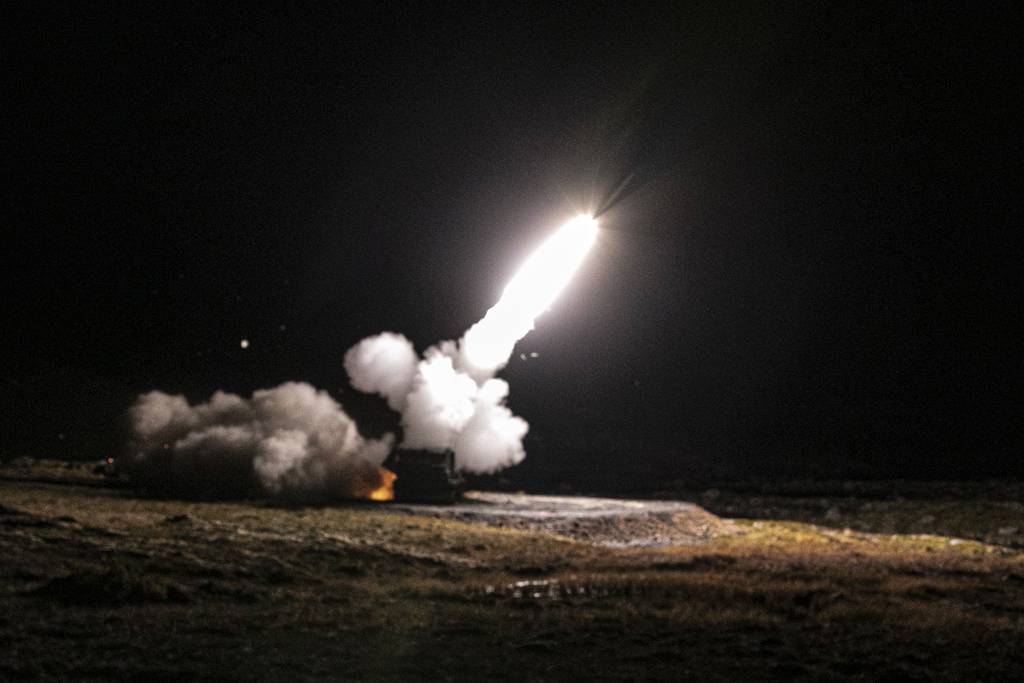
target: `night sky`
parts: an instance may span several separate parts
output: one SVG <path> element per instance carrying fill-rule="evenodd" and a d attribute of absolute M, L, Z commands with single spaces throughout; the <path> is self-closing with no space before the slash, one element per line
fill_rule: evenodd
<path fill-rule="evenodd" d="M 164 10 L 53 5 L 48 12 L 4 10 L 4 335 L 2 455 L 97 458 L 117 453 L 123 438 L 121 417 L 137 393 L 155 388 L 203 400 L 217 388 L 243 393 L 297 379 L 328 390 L 373 434 L 397 424 L 382 403 L 348 388 L 341 357 L 356 340 L 386 329 L 405 333 L 419 348 L 459 336 L 492 305 L 519 263 L 544 236 L 578 211 L 596 208 L 629 178 L 588 261 L 501 375 L 511 383 L 510 407 L 532 424 L 518 479 L 682 477 L 696 474 L 950 477 L 1022 474 L 1022 227 L 1021 32 L 1011 7 L 913 3 L 841 8 L 831 3 L 659 7 L 642 3 L 393 4 L 388 10 L 337 4 L 269 12 L 239 2 L 214 10 L 169 3 Z"/>

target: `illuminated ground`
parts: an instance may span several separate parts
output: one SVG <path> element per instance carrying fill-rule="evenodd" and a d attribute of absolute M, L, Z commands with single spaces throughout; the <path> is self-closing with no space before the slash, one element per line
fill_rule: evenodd
<path fill-rule="evenodd" d="M 601 523 L 572 538 L 543 532 L 535 514 L 525 530 L 503 528 L 501 521 L 465 522 L 435 511 L 364 505 L 287 509 L 256 503 L 204 503 L 140 499 L 73 468 L 36 466 L 0 469 L 0 643 L 0 679 L 442 680 L 745 679 L 845 679 L 1013 680 L 1024 665 L 1024 553 L 1016 543 L 984 543 L 945 536 L 854 531 L 856 507 L 846 499 L 825 509 L 835 528 L 785 520 L 722 520 L 684 503 L 646 509 L 629 503 L 557 502 L 555 531 L 571 532 L 564 506 L 623 506 L 624 514 L 592 514 Z M 936 529 L 989 509 L 987 501 L 962 500 L 928 508 Z M 671 544 L 612 548 L 628 529 L 668 532 L 676 525 Z M 994 538 L 1015 538 L 1001 517 L 992 521 Z M 913 504 L 887 501 L 887 519 Z M 1020 501 L 997 508 L 1020 512 Z M 715 492 L 713 507 L 729 497 Z"/>
<path fill-rule="evenodd" d="M 543 532 L 606 547 L 645 547 L 695 544 L 737 530 L 735 525 L 708 513 L 695 504 L 678 501 L 662 501 L 628 500 L 573 496 L 549 496 L 469 491 L 458 505 L 432 505 L 392 504 L 387 507 L 387 511 L 531 532 Z"/>

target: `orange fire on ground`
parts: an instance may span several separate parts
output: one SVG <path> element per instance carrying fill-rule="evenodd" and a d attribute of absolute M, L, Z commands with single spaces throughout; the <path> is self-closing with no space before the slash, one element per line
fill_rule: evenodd
<path fill-rule="evenodd" d="M 376 501 L 390 501 L 394 499 L 394 483 L 398 476 L 393 472 L 384 468 L 379 468 L 380 476 L 382 483 L 379 487 L 369 492 L 367 497 L 371 500 Z"/>

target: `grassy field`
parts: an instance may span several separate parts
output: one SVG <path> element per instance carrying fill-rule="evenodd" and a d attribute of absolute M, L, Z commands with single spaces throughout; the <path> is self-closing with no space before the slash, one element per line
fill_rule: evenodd
<path fill-rule="evenodd" d="M 30 467 L 0 468 L 0 643 L 0 679 L 297 680 L 795 680 L 1016 680 L 1024 666 L 1024 555 L 1011 532 L 1021 503 L 960 498 L 940 501 L 863 500 L 855 496 L 705 492 L 705 505 L 721 515 L 731 506 L 737 519 L 704 543 L 674 547 L 610 549 L 543 533 L 508 530 L 404 514 L 374 504 L 289 509 L 258 502 L 218 503 L 143 499 L 77 469 L 38 463 Z M 981 541 L 949 535 L 957 527 Z"/>

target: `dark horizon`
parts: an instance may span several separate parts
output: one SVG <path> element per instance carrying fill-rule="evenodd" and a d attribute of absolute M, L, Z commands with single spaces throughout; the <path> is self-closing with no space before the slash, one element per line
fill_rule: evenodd
<path fill-rule="evenodd" d="M 945 478 L 1024 475 L 1021 453 L 1021 197 L 1011 181 L 1021 164 L 1019 35 L 1011 7 L 938 4 L 851 8 L 788 5 L 759 8 L 507 5 L 456 8 L 421 4 L 383 10 L 325 8 L 254 12 L 241 5 L 216 10 L 59 8 L 6 12 L 10 122 L 4 129 L 8 176 L 4 203 L 13 241 L 5 251 L 6 365 L 0 456 L 101 458 L 121 447 L 121 417 L 137 394 L 154 388 L 202 401 L 218 388 L 244 394 L 294 379 L 328 390 L 372 434 L 397 425 L 382 403 L 349 388 L 341 357 L 358 339 L 386 330 L 405 333 L 419 349 L 460 335 L 492 305 L 519 262 L 542 237 L 578 210 L 594 210 L 626 183 L 584 268 L 500 373 L 512 385 L 508 405 L 531 423 L 526 461 L 509 475 L 525 485 L 552 477 L 618 479 L 723 474 Z"/>

